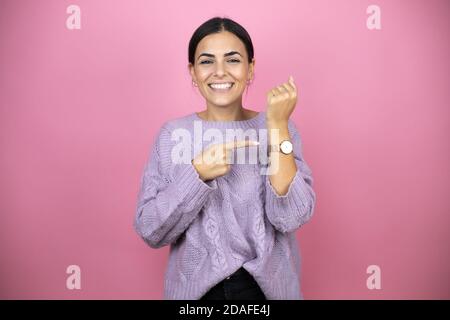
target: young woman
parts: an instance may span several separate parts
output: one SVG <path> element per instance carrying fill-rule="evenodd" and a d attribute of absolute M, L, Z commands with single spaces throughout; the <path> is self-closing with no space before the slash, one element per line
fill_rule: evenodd
<path fill-rule="evenodd" d="M 311 171 L 302 156 L 302 143 L 295 125 L 289 118 L 296 105 L 297 89 L 292 76 L 287 82 L 272 89 L 267 95 L 267 109 L 263 113 L 244 108 L 242 104 L 242 94 L 254 77 L 255 60 L 251 38 L 242 26 L 230 19 L 215 17 L 202 24 L 193 34 L 189 44 L 188 67 L 194 84 L 205 99 L 206 110 L 165 122 L 160 129 L 142 176 L 134 226 L 138 234 L 154 249 L 170 245 L 169 263 L 165 276 L 165 299 L 303 299 L 300 284 L 300 255 L 294 232 L 313 215 L 316 197 L 312 187 L 313 180 Z M 234 163 L 234 154 L 241 151 L 250 152 L 263 147 L 269 148 L 270 162 Z M 198 134 L 199 128 L 208 132 L 200 143 L 191 139 Z M 235 139 L 242 131 L 254 133 L 251 140 Z M 203 148 L 203 139 L 212 142 Z M 262 175 L 263 167 L 271 170 Z M 234 140 L 226 139 L 231 132 Z M 180 137 L 183 141 L 180 154 Z"/>

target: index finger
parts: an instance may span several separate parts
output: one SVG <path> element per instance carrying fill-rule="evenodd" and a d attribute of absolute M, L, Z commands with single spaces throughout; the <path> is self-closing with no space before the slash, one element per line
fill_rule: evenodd
<path fill-rule="evenodd" d="M 231 141 L 225 144 L 225 148 L 229 150 L 232 149 L 240 148 L 250 146 L 255 146 L 259 145 L 259 143 L 258 141 L 248 140 L 244 140 L 242 141 Z"/>

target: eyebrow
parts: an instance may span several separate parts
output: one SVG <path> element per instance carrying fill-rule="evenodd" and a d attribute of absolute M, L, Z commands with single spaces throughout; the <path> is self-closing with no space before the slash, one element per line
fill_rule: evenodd
<path fill-rule="evenodd" d="M 242 55 L 237 51 L 231 51 L 226 53 L 222 56 L 226 57 L 229 56 L 236 54 L 240 55 L 242 58 Z M 208 53 L 203 53 L 198 56 L 197 61 L 200 57 L 204 56 L 211 57 L 213 57 L 214 59 L 215 55 Z"/>

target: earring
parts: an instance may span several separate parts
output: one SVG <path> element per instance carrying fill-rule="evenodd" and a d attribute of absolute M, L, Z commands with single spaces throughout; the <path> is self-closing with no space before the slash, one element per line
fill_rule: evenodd
<path fill-rule="evenodd" d="M 248 80 L 247 81 L 247 85 L 250 85 L 252 83 L 252 79 Z"/>
<path fill-rule="evenodd" d="M 192 81 L 193 85 L 197 87 L 197 83 L 193 80 Z"/>

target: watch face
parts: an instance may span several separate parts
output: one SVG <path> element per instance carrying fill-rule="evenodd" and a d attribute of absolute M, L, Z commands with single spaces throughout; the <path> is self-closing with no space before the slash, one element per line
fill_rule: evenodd
<path fill-rule="evenodd" d="M 280 150 L 285 154 L 290 154 L 293 150 L 293 146 L 291 142 L 286 140 L 280 144 Z"/>

